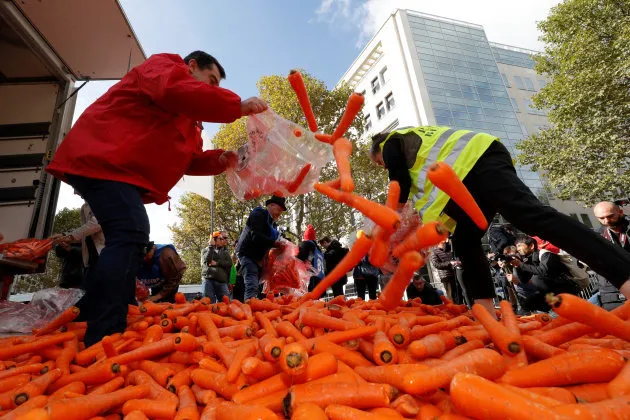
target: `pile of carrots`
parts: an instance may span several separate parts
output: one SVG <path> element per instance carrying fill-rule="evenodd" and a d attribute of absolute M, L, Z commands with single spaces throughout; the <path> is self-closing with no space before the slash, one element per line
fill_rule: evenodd
<path fill-rule="evenodd" d="M 553 320 L 546 314 L 518 318 L 506 301 L 494 315 L 478 304 L 471 309 L 445 300 L 441 306 L 426 306 L 420 300 L 398 301 L 393 310 L 385 310 L 382 301 L 345 300 L 342 295 L 326 303 L 315 299 L 301 302 L 290 296 L 210 304 L 206 298 L 188 303 L 180 293 L 175 304 L 146 303 L 129 307 L 127 331 L 114 334 L 87 348 L 83 342 L 86 324 L 74 321 L 79 311 L 72 307 L 48 325 L 31 335 L 0 338 L 0 420 L 164 419 L 356 419 L 630 419 L 630 347 L 630 303 L 608 312 L 572 295 L 549 296 L 549 302 L 560 316 Z"/>

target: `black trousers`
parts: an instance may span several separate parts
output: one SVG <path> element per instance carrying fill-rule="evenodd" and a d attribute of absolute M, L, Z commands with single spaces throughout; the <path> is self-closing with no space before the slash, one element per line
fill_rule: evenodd
<path fill-rule="evenodd" d="M 630 254 L 619 247 L 613 245 L 605 240 L 598 234 L 576 220 L 540 202 L 527 186 L 518 178 L 508 151 L 500 142 L 494 142 L 482 156 L 466 177 L 463 182 L 477 202 L 487 220 L 491 220 L 497 212 L 518 229 L 532 236 L 538 236 L 552 243 L 587 264 L 596 272 L 605 277 L 618 288 L 630 277 Z M 485 232 L 477 227 L 454 202 L 450 201 L 445 209 L 446 213 L 458 222 L 453 237 L 453 247 L 455 256 L 461 260 L 465 287 L 472 299 L 492 298 L 495 293 L 487 259 L 483 251 L 480 240 Z"/>
<path fill-rule="evenodd" d="M 368 276 L 364 278 L 354 278 L 355 287 L 357 292 L 357 297 L 365 300 L 365 294 L 367 289 L 370 300 L 375 300 L 377 296 L 376 297 L 378 286 L 378 277 Z"/>

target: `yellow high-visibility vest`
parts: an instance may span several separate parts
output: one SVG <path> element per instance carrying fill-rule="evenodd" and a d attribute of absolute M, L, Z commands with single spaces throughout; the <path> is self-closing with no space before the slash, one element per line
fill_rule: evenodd
<path fill-rule="evenodd" d="M 392 131 L 389 135 L 380 145 L 381 150 L 394 133 L 398 135 L 403 139 L 403 151 L 408 169 L 412 182 L 409 197 L 414 207 L 420 214 L 424 223 L 437 220 L 444 224 L 452 233 L 455 229 L 457 223 L 443 212 L 449 198 L 446 194 L 435 187 L 427 177 L 427 169 L 432 162 L 443 161 L 451 166 L 459 178 L 463 180 L 486 150 L 495 141 L 501 141 L 497 137 L 489 134 L 473 132 L 468 130 L 459 130 L 441 126 L 421 126 Z"/>

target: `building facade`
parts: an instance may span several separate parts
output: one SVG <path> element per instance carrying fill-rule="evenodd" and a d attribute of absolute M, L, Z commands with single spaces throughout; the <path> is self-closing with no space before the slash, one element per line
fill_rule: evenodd
<path fill-rule="evenodd" d="M 546 84 L 544 79 L 535 72 L 531 51 L 489 42 L 482 26 L 408 10 L 397 9 L 386 21 L 341 79 L 340 83 L 347 83 L 356 91 L 365 95 L 364 116 L 368 135 L 401 127 L 424 125 L 442 125 L 491 133 L 498 136 L 514 157 L 518 155 L 516 144 L 548 123 L 545 113 L 532 107 L 531 96 Z M 540 175 L 528 166 L 517 165 L 516 169 L 519 176 L 542 202 L 546 203 L 592 227 L 597 224 L 590 210 L 575 202 L 555 200 L 548 192 Z"/>

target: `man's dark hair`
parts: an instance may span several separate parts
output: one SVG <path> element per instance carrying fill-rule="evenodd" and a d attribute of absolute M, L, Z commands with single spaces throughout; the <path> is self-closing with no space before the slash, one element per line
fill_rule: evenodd
<path fill-rule="evenodd" d="M 200 69 L 210 69 L 213 64 L 216 65 L 222 79 L 226 79 L 226 74 L 224 69 L 221 65 L 216 58 L 205 52 L 201 51 L 195 51 L 187 55 L 184 59 L 185 63 L 188 64 L 190 60 L 194 59 L 197 63 Z"/>
<path fill-rule="evenodd" d="M 377 152 L 380 151 L 380 144 L 386 140 L 390 133 L 391 132 L 380 132 L 382 133 L 375 134 L 372 138 L 372 144 L 370 152 L 372 156 L 376 155 Z"/>
<path fill-rule="evenodd" d="M 529 247 L 529 246 L 534 245 L 534 250 L 538 250 L 538 245 L 535 239 L 527 235 L 521 234 L 516 237 L 515 244 L 523 243 Z"/>
<path fill-rule="evenodd" d="M 331 238 L 328 236 L 326 236 L 322 238 L 318 241 L 320 245 L 324 243 L 327 243 L 332 242 Z"/>

